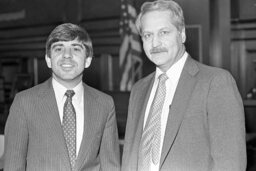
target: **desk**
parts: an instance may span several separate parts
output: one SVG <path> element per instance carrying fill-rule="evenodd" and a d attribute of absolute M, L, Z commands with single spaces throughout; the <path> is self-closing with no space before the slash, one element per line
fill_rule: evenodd
<path fill-rule="evenodd" d="M 247 133 L 256 133 L 256 100 L 244 100 L 243 102 L 244 106 L 245 116 L 246 132 Z"/>

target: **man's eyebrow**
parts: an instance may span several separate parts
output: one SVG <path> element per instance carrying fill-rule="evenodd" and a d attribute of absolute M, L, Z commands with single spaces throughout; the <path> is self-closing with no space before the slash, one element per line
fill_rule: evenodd
<path fill-rule="evenodd" d="M 84 46 L 82 44 L 78 43 L 73 43 L 72 46 L 78 46 L 82 48 L 84 48 Z"/>
<path fill-rule="evenodd" d="M 54 48 L 58 46 L 62 46 L 64 45 L 60 43 L 56 43 L 52 45 L 52 48 Z"/>
<path fill-rule="evenodd" d="M 149 34 L 154 34 L 152 32 L 148 31 L 144 31 L 140 33 L 142 34 L 140 35 Z"/>

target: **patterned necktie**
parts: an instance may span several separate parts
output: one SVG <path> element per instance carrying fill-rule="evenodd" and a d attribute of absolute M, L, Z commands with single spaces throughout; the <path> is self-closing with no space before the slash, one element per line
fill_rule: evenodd
<path fill-rule="evenodd" d="M 140 146 L 138 168 L 139 171 L 148 171 L 150 167 L 150 163 L 151 159 L 154 164 L 158 164 L 160 160 L 160 153 L 161 131 L 161 115 L 164 102 L 166 93 L 166 88 L 165 83 L 168 78 L 166 74 L 164 73 L 159 76 L 159 83 L 150 109 L 146 124 L 144 128 L 140 144 Z"/>
<path fill-rule="evenodd" d="M 64 105 L 63 116 L 63 123 L 62 125 L 68 151 L 71 165 L 72 166 L 72 170 L 74 169 L 76 158 L 76 115 L 74 107 L 72 103 L 72 96 L 76 93 L 72 90 L 67 90 L 65 94 L 67 97 L 67 98 Z"/>

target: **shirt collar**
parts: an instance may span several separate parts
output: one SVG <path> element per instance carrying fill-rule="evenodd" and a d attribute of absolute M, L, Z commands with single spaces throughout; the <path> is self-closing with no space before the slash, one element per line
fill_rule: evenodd
<path fill-rule="evenodd" d="M 62 101 L 64 99 L 65 95 L 65 94 L 68 89 L 58 82 L 53 78 L 52 77 L 52 82 L 53 88 L 58 99 L 59 97 Z M 73 98 L 73 100 L 78 100 L 76 101 L 80 102 L 83 96 L 83 85 L 81 80 L 77 86 L 72 89 L 73 91 L 74 89 L 75 94 Z"/>

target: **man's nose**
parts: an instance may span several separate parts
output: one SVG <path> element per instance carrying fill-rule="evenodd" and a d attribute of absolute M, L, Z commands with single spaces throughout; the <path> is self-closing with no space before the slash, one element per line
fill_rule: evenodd
<path fill-rule="evenodd" d="M 65 58 L 71 58 L 72 56 L 71 48 L 65 48 L 63 56 Z"/>
<path fill-rule="evenodd" d="M 152 41 L 152 45 L 153 47 L 157 47 L 161 45 L 161 42 L 159 37 L 155 35 L 154 37 L 153 35 Z"/>

